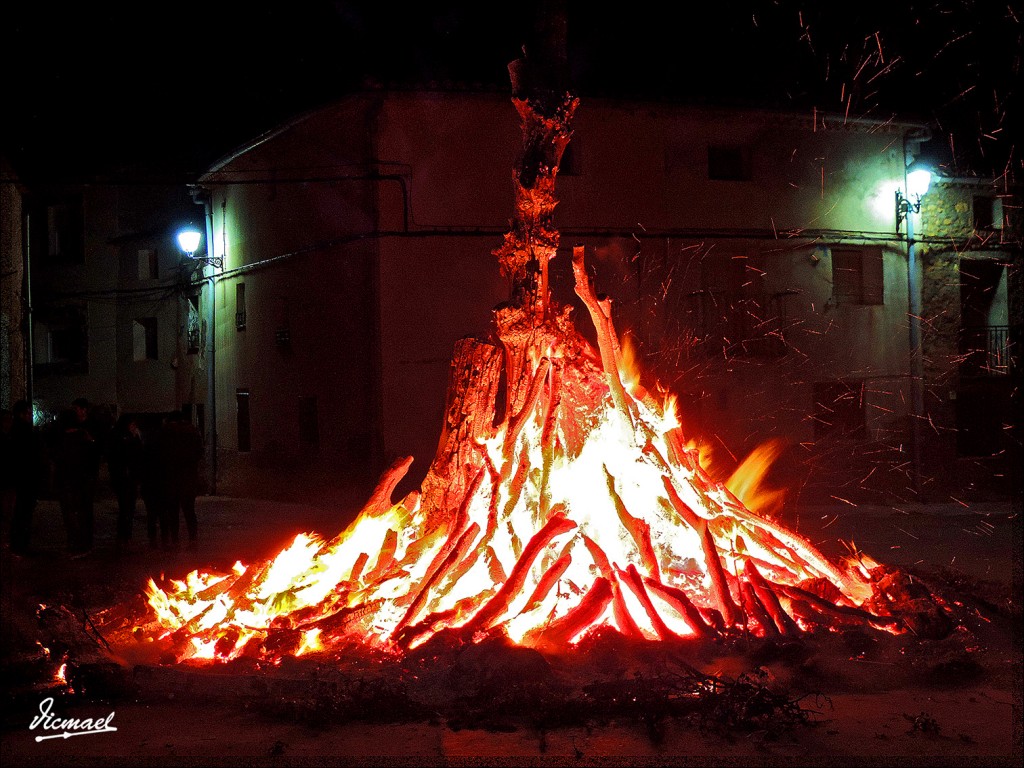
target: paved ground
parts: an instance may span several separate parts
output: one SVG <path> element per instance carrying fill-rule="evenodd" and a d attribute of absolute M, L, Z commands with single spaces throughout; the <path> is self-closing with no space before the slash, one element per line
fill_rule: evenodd
<path fill-rule="evenodd" d="M 987 680 L 956 688 L 870 692 L 845 691 L 831 698 L 831 726 L 807 732 L 792 743 L 764 744 L 748 739 L 712 742 L 689 730 L 670 728 L 663 743 L 655 744 L 636 728 L 613 723 L 598 729 L 566 729 L 542 735 L 528 731 L 502 732 L 453 728 L 441 723 L 383 725 L 351 722 L 315 729 L 222 703 L 168 701 L 82 703 L 73 714 L 98 717 L 115 710 L 119 732 L 41 744 L 34 742 L 24 713 L 6 715 L 0 757 L 4 765 L 111 765 L 558 764 L 706 764 L 1011 765 L 1020 755 L 1020 635 L 1010 645 L 1018 673 L 1016 690 L 1004 680 Z M 3 637 L 5 651 L 24 640 L 39 602 L 53 600 L 95 611 L 142 589 L 148 576 L 181 575 L 198 566 L 228 567 L 237 559 L 252 561 L 276 554 L 297 532 L 314 531 L 330 535 L 344 528 L 370 493 L 370 487 L 335 493 L 325 505 L 202 496 L 197 504 L 202 539 L 197 551 L 153 552 L 144 546 L 144 521 L 139 514 L 133 551 L 119 556 L 113 548 L 115 504 L 107 497 L 97 505 L 97 545 L 91 556 L 74 561 L 65 555 L 59 513 L 53 501 L 40 502 L 33 533 L 36 553 L 23 558 L 3 557 Z M 797 519 L 787 521 L 829 554 L 840 555 L 849 541 L 877 559 L 898 566 L 947 566 L 974 578 L 1012 587 L 1019 606 L 1021 567 L 1021 514 L 1014 504 L 988 504 L 969 507 L 954 505 L 914 508 L 852 507 L 804 508 Z M 926 712 L 945 728 L 940 735 L 915 726 L 908 716 Z"/>

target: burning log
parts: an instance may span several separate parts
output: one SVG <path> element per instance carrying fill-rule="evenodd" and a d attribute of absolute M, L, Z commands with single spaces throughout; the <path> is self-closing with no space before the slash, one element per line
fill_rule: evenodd
<path fill-rule="evenodd" d="M 642 579 L 635 565 L 631 563 L 626 571 L 618 570 L 618 574 L 625 577 L 625 582 L 640 602 L 660 639 L 664 640 L 679 639 L 679 635 L 668 627 L 653 604 Z"/>
<path fill-rule="evenodd" d="M 576 524 L 561 513 L 553 516 L 548 522 L 531 540 L 522 554 L 517 560 L 512 572 L 496 595 L 481 608 L 467 625 L 467 629 L 487 629 L 491 623 L 509 609 L 512 601 L 522 590 L 527 578 L 529 570 L 540 553 L 556 536 L 576 528 Z"/>
<path fill-rule="evenodd" d="M 770 615 L 764 604 L 758 596 L 751 582 L 742 582 L 741 587 L 741 596 L 744 608 L 748 616 L 754 618 L 768 636 L 779 636 L 781 633 L 777 625 Z"/>
<path fill-rule="evenodd" d="M 575 289 L 597 332 L 596 350 L 571 323 L 571 307 L 555 304 L 548 288 L 548 262 L 557 255 L 559 236 L 553 226 L 554 184 L 577 102 L 569 93 L 533 98 L 517 89 L 514 101 L 523 125 L 523 148 L 515 169 L 516 215 L 496 257 L 511 286 L 510 301 L 495 309 L 492 339 L 463 338 L 455 346 L 438 449 L 420 489 L 394 504 L 391 497 L 412 460 L 399 459 L 386 471 L 354 523 L 328 541 L 304 534 L 272 561 L 227 575 L 196 575 L 163 589 L 150 582 L 150 600 L 164 632 L 172 635 L 178 657 L 229 658 L 245 655 L 276 659 L 352 640 L 402 653 L 443 633 L 459 642 L 473 642 L 490 634 L 550 652 L 562 652 L 590 631 L 609 627 L 635 639 L 675 641 L 684 636 L 712 639 L 758 624 L 764 634 L 792 636 L 802 631 L 779 597 L 809 625 L 856 621 L 896 631 L 893 606 L 909 588 L 888 574 L 870 574 L 862 562 L 836 566 L 799 535 L 752 511 L 700 463 L 699 453 L 685 443 L 672 398 L 657 399 L 649 388 L 631 384 L 608 298 L 598 296 L 587 272 L 583 246 L 572 248 Z"/>
<path fill-rule="evenodd" d="M 431 569 L 431 574 L 425 581 L 413 600 L 407 611 L 396 627 L 396 631 L 399 631 L 416 618 L 425 601 L 432 586 L 444 573 L 466 554 L 470 545 L 475 539 L 479 532 L 479 524 L 473 523 L 459 538 L 452 549 L 436 568 Z"/>
<path fill-rule="evenodd" d="M 537 630 L 526 637 L 527 645 L 561 651 L 567 647 L 572 640 L 595 622 L 605 611 L 612 598 L 612 589 L 609 581 L 603 577 L 598 577 L 581 601 L 564 616 L 548 625 Z"/>
<path fill-rule="evenodd" d="M 785 636 L 794 636 L 800 633 L 799 627 L 789 614 L 784 610 L 777 596 L 772 590 L 768 583 L 749 559 L 744 562 L 744 571 L 749 580 L 747 583 L 751 586 L 757 599 L 767 612 L 779 631 Z"/>
<path fill-rule="evenodd" d="M 704 638 L 711 638 L 718 637 L 719 633 L 715 628 L 707 623 L 700 612 L 682 589 L 664 585 L 650 577 L 645 577 L 644 582 L 675 608 L 684 618 L 689 628 L 697 635 Z"/>
<path fill-rule="evenodd" d="M 834 603 L 813 593 L 795 586 L 779 584 L 770 584 L 770 589 L 792 599 L 801 601 L 817 613 L 821 614 L 835 622 L 865 624 L 885 629 L 899 626 L 902 622 L 899 618 L 890 616 L 876 615 L 864 610 Z"/>

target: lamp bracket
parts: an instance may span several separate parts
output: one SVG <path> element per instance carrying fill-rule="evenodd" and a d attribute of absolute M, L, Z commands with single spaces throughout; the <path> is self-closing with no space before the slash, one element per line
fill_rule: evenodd
<path fill-rule="evenodd" d="M 908 198 L 903 195 L 902 190 L 898 189 L 895 192 L 896 234 L 900 234 L 901 225 L 908 215 L 912 213 L 919 213 L 921 208 L 921 195 L 915 195 Z"/>

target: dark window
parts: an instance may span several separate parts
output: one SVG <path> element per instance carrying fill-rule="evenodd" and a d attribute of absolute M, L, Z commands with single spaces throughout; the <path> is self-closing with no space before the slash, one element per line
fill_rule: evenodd
<path fill-rule="evenodd" d="M 50 204 L 46 208 L 46 255 L 54 261 L 80 263 L 84 261 L 83 233 L 83 215 L 81 198 L 73 198 Z"/>
<path fill-rule="evenodd" d="M 239 452 L 248 452 L 251 450 L 250 411 L 249 401 L 251 397 L 249 391 L 240 389 L 236 391 L 237 413 L 237 443 Z"/>
<path fill-rule="evenodd" d="M 980 196 L 973 197 L 973 225 L 975 230 L 991 230 L 994 226 L 994 203 L 993 198 Z"/>
<path fill-rule="evenodd" d="M 312 396 L 301 396 L 299 400 L 299 438 L 301 446 L 305 448 L 316 449 L 319 445 L 319 437 L 317 403 L 317 398 Z"/>
<path fill-rule="evenodd" d="M 881 247 L 835 247 L 831 249 L 832 261 L 833 298 L 838 303 L 876 305 L 884 303 L 883 257 Z"/>
<path fill-rule="evenodd" d="M 133 325 L 133 357 L 134 361 L 153 360 L 158 359 L 158 331 L 157 318 L 153 317 L 136 318 Z"/>
<path fill-rule="evenodd" d="M 816 439 L 828 436 L 840 436 L 859 437 L 864 435 L 866 428 L 864 400 L 864 383 L 855 381 L 816 382 L 813 386 L 814 414 L 814 434 Z"/>
<path fill-rule="evenodd" d="M 140 249 L 138 252 L 138 279 L 142 281 L 158 279 L 158 264 L 157 251 L 154 249 Z"/>
<path fill-rule="evenodd" d="M 781 331 L 780 302 L 769 300 L 764 271 L 751 262 L 755 260 L 744 256 L 713 253 L 705 256 L 700 265 L 701 289 L 694 294 L 694 310 L 698 324 L 698 332 L 707 351 L 710 355 L 775 357 L 785 353 L 785 344 Z"/>
<path fill-rule="evenodd" d="M 80 330 L 73 327 L 50 328 L 49 334 L 50 348 L 50 361 L 57 362 L 73 360 L 77 357 L 80 344 Z"/>
<path fill-rule="evenodd" d="M 712 180 L 741 181 L 750 180 L 751 174 L 749 153 L 745 147 L 724 145 L 709 145 L 708 150 L 708 178 Z"/>
<path fill-rule="evenodd" d="M 245 329 L 246 325 L 246 306 L 245 283 L 238 283 L 236 286 L 236 307 L 235 320 L 236 330 L 240 331 Z"/>
<path fill-rule="evenodd" d="M 43 306 L 35 311 L 33 328 L 35 367 L 40 374 L 58 374 L 88 373 L 88 332 L 86 306 L 77 305 Z"/>

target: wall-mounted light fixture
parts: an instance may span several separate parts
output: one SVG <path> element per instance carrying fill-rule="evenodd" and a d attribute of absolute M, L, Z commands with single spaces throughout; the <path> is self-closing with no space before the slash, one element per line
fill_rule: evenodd
<path fill-rule="evenodd" d="M 203 237 L 197 229 L 188 228 L 178 233 L 177 238 L 179 246 L 186 256 L 191 260 L 205 264 L 209 264 L 218 269 L 223 269 L 223 257 L 200 257 L 194 256 Z"/>
<path fill-rule="evenodd" d="M 906 179 L 907 193 L 905 197 L 901 189 L 896 189 L 895 194 L 896 220 L 896 234 L 900 234 L 902 222 L 912 213 L 920 213 L 922 197 L 928 192 L 931 179 L 931 170 L 917 159 L 906 168 Z"/>

